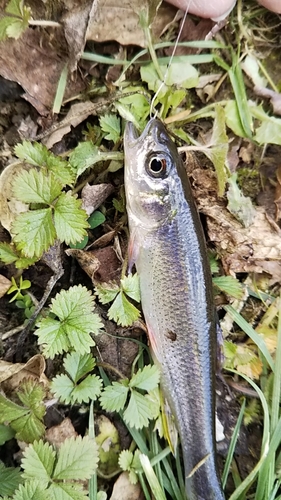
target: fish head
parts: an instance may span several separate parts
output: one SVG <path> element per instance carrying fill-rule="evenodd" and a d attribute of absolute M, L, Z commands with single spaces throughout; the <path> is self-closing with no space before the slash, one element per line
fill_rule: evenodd
<path fill-rule="evenodd" d="M 143 226 L 160 225 L 164 220 L 171 219 L 176 210 L 176 194 L 181 183 L 178 173 L 178 164 L 181 160 L 178 154 L 177 149 L 170 137 L 164 125 L 159 119 L 152 118 L 140 136 L 132 123 L 128 123 L 126 127 L 124 139 L 125 165 L 125 181 L 127 208 L 128 213 L 131 218 L 137 219 L 139 224 Z"/>

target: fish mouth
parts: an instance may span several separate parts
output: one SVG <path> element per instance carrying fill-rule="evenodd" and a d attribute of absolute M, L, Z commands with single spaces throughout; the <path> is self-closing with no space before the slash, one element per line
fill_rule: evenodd
<path fill-rule="evenodd" d="M 155 142 L 159 142 L 160 136 L 164 133 L 166 136 L 167 134 L 164 124 L 160 120 L 156 118 L 152 118 L 147 124 L 141 135 L 138 131 L 132 122 L 128 122 L 125 129 L 125 143 L 126 141 L 133 146 L 137 143 L 138 145 L 146 141 L 148 137 L 151 137 Z"/>

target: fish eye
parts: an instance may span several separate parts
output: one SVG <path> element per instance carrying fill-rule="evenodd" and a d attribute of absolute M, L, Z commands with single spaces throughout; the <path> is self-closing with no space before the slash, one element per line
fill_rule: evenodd
<path fill-rule="evenodd" d="M 158 178 L 163 178 L 166 176 L 167 168 L 167 163 L 166 159 L 162 156 L 158 155 L 160 156 L 152 156 L 148 161 L 147 167 L 146 169 L 149 174 L 153 177 Z"/>

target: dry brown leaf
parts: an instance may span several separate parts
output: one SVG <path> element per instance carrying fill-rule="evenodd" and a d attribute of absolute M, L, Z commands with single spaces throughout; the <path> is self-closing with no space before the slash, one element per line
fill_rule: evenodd
<path fill-rule="evenodd" d="M 206 215 L 207 228 L 209 240 L 214 244 L 216 250 L 222 261 L 226 274 L 247 273 L 252 272 L 259 273 L 266 272 L 272 276 L 272 282 L 276 282 L 281 280 L 281 231 L 274 221 L 268 217 L 263 207 L 256 207 L 253 223 L 246 229 L 229 213 L 224 204 L 219 202 L 214 191 L 215 183 L 215 177 L 213 172 L 200 169 L 196 169 L 192 171 L 192 176 L 197 187 L 195 194 L 199 211 Z"/>
<path fill-rule="evenodd" d="M 90 251 L 85 251 L 77 249 L 70 249 L 66 250 L 67 255 L 70 255 L 76 258 L 79 264 L 92 280 L 94 285 L 101 283 L 108 283 L 112 281 L 120 279 L 121 264 L 112 245 L 104 248 L 100 248 Z"/>
<path fill-rule="evenodd" d="M 139 0 L 116 0 L 111 2 L 102 0 L 95 0 L 89 18 L 89 22 L 86 37 L 87 40 L 92 40 L 96 42 L 102 42 L 114 40 L 123 45 L 137 45 L 142 47 L 146 47 L 146 42 L 144 33 L 139 24 L 139 17 L 136 12 L 140 11 L 141 4 Z M 157 15 L 151 27 L 154 40 L 157 40 L 167 27 L 173 20 L 177 11 L 175 8 L 170 5 L 163 3 L 158 10 Z"/>
<path fill-rule="evenodd" d="M 30 359 L 27 363 L 10 363 L 0 359 L 0 383 L 4 384 L 5 390 L 11 391 L 17 388 L 20 384 L 23 379 L 28 378 L 32 378 L 37 380 L 42 383 L 46 388 L 50 384 L 47 378 L 44 373 L 46 367 L 44 358 L 41 354 L 37 354 Z"/>
<path fill-rule="evenodd" d="M 3 227 L 10 232 L 12 223 L 18 215 L 19 213 L 24 212 L 28 210 L 28 205 L 21 202 L 15 198 L 14 199 L 12 188 L 13 182 L 16 176 L 24 170 L 28 170 L 33 167 L 30 165 L 24 165 L 18 161 L 11 164 L 6 167 L 1 174 L 0 179 L 0 221 Z"/>
<path fill-rule="evenodd" d="M 128 472 L 122 472 L 114 484 L 112 494 L 109 500 L 143 500 L 144 497 L 140 483 L 134 485 L 130 483 L 129 476 Z"/>
<path fill-rule="evenodd" d="M 0 275 L 0 298 L 4 296 L 11 286 L 12 284 L 12 282 L 4 276 L 2 275 Z"/>
<path fill-rule="evenodd" d="M 110 184 L 105 184 L 90 185 L 87 183 L 82 190 L 81 195 L 82 203 L 82 207 L 86 212 L 90 216 L 107 198 L 114 191 L 114 187 Z"/>
<path fill-rule="evenodd" d="M 47 430 L 45 436 L 47 441 L 51 444 L 58 448 L 62 445 L 67 438 L 71 438 L 72 437 L 76 438 L 78 434 L 77 433 L 70 419 L 69 418 L 65 418 L 60 424 L 52 427 Z"/>
<path fill-rule="evenodd" d="M 17 39 L 10 38 L 0 43 L 0 75 L 9 80 L 15 81 L 21 85 L 26 93 L 22 96 L 33 105 L 41 115 L 45 115 L 52 106 L 56 92 L 58 82 L 63 68 L 68 61 L 68 57 L 63 46 L 64 37 L 62 31 L 56 30 L 56 34 L 53 38 L 53 32 L 46 30 L 36 30 L 29 28 Z M 85 88 L 85 83 L 80 75 L 76 74 L 75 78 L 69 77 L 65 94 L 65 98 L 76 95 Z"/>

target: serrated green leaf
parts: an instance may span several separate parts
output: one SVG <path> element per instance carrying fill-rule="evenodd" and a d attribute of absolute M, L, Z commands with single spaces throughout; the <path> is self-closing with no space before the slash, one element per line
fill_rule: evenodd
<path fill-rule="evenodd" d="M 72 380 L 65 374 L 60 374 L 53 378 L 51 384 L 51 390 L 55 396 L 55 397 L 60 399 L 60 401 L 65 403 L 68 404 L 73 403 L 72 398 L 72 393 L 75 386 Z"/>
<path fill-rule="evenodd" d="M 56 480 L 66 480 L 68 479 L 72 481 L 82 479 L 82 480 L 89 479 L 96 469 L 98 461 L 98 450 L 97 445 L 93 439 L 89 438 L 89 436 L 82 438 L 79 436 L 76 438 L 72 438 L 65 440 L 58 452 L 58 459 L 55 468 L 53 478 Z"/>
<path fill-rule="evenodd" d="M 34 332 L 38 337 L 38 344 L 43 346 L 43 352 L 46 357 L 53 359 L 56 354 L 61 354 L 61 353 L 69 351 L 71 346 L 68 340 L 64 326 L 58 320 L 51 318 L 43 318 L 36 326 L 39 328 Z"/>
<path fill-rule="evenodd" d="M 0 260 L 6 264 L 10 264 L 14 262 L 18 259 L 18 256 L 15 250 L 10 244 L 6 243 L 0 243 Z"/>
<path fill-rule="evenodd" d="M 86 141 L 84 142 L 80 142 L 78 145 L 70 155 L 69 157 L 69 161 L 72 167 L 76 172 L 77 178 L 88 168 L 92 166 L 99 161 L 102 161 L 99 155 L 99 151 L 98 147 L 94 145 L 91 141 Z"/>
<path fill-rule="evenodd" d="M 46 165 L 46 160 L 49 152 L 45 146 L 36 142 L 32 142 L 25 140 L 23 142 L 16 145 L 14 149 L 16 156 L 21 159 L 34 166 L 42 167 Z"/>
<path fill-rule="evenodd" d="M 55 177 L 63 186 L 67 185 L 71 186 L 75 180 L 75 173 L 67 162 L 61 158 L 51 153 L 47 150 L 48 154 L 46 160 L 46 166 L 49 171 L 52 172 Z"/>
<path fill-rule="evenodd" d="M 95 400 L 100 393 L 101 389 L 102 383 L 101 379 L 95 375 L 89 375 L 84 379 L 76 386 L 71 379 L 67 375 L 63 375 L 58 375 L 52 380 L 51 388 L 54 393 L 56 397 L 67 404 L 82 403 L 82 402 L 86 403 L 90 400 Z"/>
<path fill-rule="evenodd" d="M 39 480 L 33 479 L 35 480 L 27 481 L 23 484 L 25 485 L 20 485 L 18 490 L 14 493 L 13 500 L 51 500 L 48 494 L 48 492 Z"/>
<path fill-rule="evenodd" d="M 6 33 L 8 37 L 16 39 L 18 39 L 26 29 L 28 27 L 28 23 L 23 20 L 14 18 L 11 18 L 11 22 L 9 24 L 6 29 Z"/>
<path fill-rule="evenodd" d="M 115 411 L 119 411 L 124 408 L 127 399 L 128 391 L 128 387 L 118 382 L 113 382 L 111 386 L 107 386 L 103 391 L 100 397 L 100 401 L 102 408 L 106 410 L 111 412 Z"/>
<path fill-rule="evenodd" d="M 45 414 L 46 409 L 44 403 L 43 405 L 43 400 L 45 396 L 46 392 L 43 385 L 36 380 L 32 379 L 23 380 L 23 381 L 17 392 L 17 396 L 24 405 L 31 409 L 38 418 L 42 418 Z"/>
<path fill-rule="evenodd" d="M 114 114 L 107 114 L 104 116 L 100 117 L 100 124 L 102 131 L 108 134 L 105 137 L 105 139 L 113 141 L 115 143 L 119 140 L 121 132 L 120 121 L 120 119 Z"/>
<path fill-rule="evenodd" d="M 23 7 L 24 3 L 23 0 L 10 0 L 5 10 L 6 13 L 19 17 L 22 17 L 23 13 Z"/>
<path fill-rule="evenodd" d="M 1 446 L 7 441 L 13 438 L 15 434 L 15 432 L 10 426 L 2 424 L 0 424 L 0 446 Z M 1 485 L 1 480 L 0 483 Z"/>
<path fill-rule="evenodd" d="M 122 326 L 128 326 L 132 325 L 134 321 L 138 319 L 140 315 L 140 311 L 131 303 L 129 301 L 124 294 L 120 292 L 115 299 L 108 311 L 108 318 L 114 321 Z"/>
<path fill-rule="evenodd" d="M 158 412 L 158 405 L 154 402 L 150 401 L 146 396 L 144 396 L 137 391 L 132 389 L 128 406 L 124 412 L 123 416 L 125 421 L 128 425 L 137 429 L 140 429 L 148 426 L 150 420 L 156 417 Z"/>
<path fill-rule="evenodd" d="M 105 304 L 113 301 L 117 295 L 120 290 L 120 288 L 117 284 L 112 282 L 113 283 L 104 283 L 100 284 L 95 287 L 95 292 L 98 296 L 99 300 L 102 304 Z"/>
<path fill-rule="evenodd" d="M 44 435 L 45 431 L 45 427 L 41 420 L 36 417 L 33 413 L 30 412 L 24 416 L 12 421 L 11 426 L 16 432 L 16 438 L 26 442 L 27 443 L 33 442 L 34 440 L 38 440 Z"/>
<path fill-rule="evenodd" d="M 37 203 L 50 205 L 54 199 L 60 195 L 61 191 L 61 187 L 58 182 L 52 174 L 46 174 L 40 170 L 31 169 L 28 171 L 23 171 L 15 178 L 13 185 L 13 192 L 16 198 L 25 203 Z"/>
<path fill-rule="evenodd" d="M 92 312 L 94 304 L 93 299 L 90 293 L 86 288 L 80 285 L 72 287 L 68 291 L 62 290 L 52 301 L 51 311 L 60 318 L 60 322 L 52 318 L 45 318 L 39 323 L 39 327 L 35 334 L 39 336 L 38 344 L 46 344 L 43 349 L 46 356 L 53 358 L 55 354 L 61 353 L 64 351 L 68 351 L 73 348 L 80 354 L 84 354 L 90 351 L 90 346 L 96 345 L 90 335 L 91 332 L 97 334 L 102 325 L 98 315 Z"/>
<path fill-rule="evenodd" d="M 130 274 L 122 279 L 121 280 L 121 284 L 124 292 L 131 298 L 137 302 L 140 302 L 140 294 L 139 277 L 137 273 L 133 274 L 135 275 Z"/>
<path fill-rule="evenodd" d="M 227 358 L 233 358 L 236 354 L 237 349 L 237 345 L 232 342 L 228 341 L 225 340 L 223 344 L 224 346 L 224 356 Z"/>
<path fill-rule="evenodd" d="M 82 240 L 87 234 L 86 228 L 89 228 L 86 211 L 81 208 L 81 200 L 76 199 L 68 193 L 62 193 L 55 204 L 54 217 L 54 222 L 58 238 L 67 244 L 71 243 L 73 244 Z"/>
<path fill-rule="evenodd" d="M 0 41 L 2 41 L 6 39 L 7 38 L 7 34 L 6 32 L 9 25 L 11 21 L 11 18 L 7 17 L 2 17 L 4 18 L 0 19 Z"/>
<path fill-rule="evenodd" d="M 0 461 L 0 495 L 2 496 L 6 495 L 8 496 L 12 496 L 15 491 L 19 486 L 22 481 L 22 478 L 21 473 L 19 468 L 7 467 L 5 467 Z"/>
<path fill-rule="evenodd" d="M 11 422 L 16 419 L 24 417 L 28 412 L 29 410 L 11 401 L 5 397 L 1 394 L 0 395 L 0 423 Z"/>
<path fill-rule="evenodd" d="M 91 400 L 95 401 L 99 395 L 101 391 L 102 386 L 102 382 L 101 378 L 95 375 L 89 375 L 84 379 L 73 389 L 72 394 L 72 401 L 81 404 L 82 402 L 87 403 Z"/>
<path fill-rule="evenodd" d="M 97 227 L 103 223 L 106 219 L 104 215 L 99 211 L 97 210 L 89 217 L 88 222 L 91 229 L 93 229 Z"/>
<path fill-rule="evenodd" d="M 95 361 L 91 354 L 81 355 L 75 352 L 67 355 L 64 361 L 64 368 L 69 374 L 75 384 L 81 378 L 91 371 L 92 371 L 95 365 Z"/>
<path fill-rule="evenodd" d="M 19 250 L 23 251 L 26 256 L 32 258 L 35 256 L 40 257 L 54 242 L 56 234 L 52 218 L 52 211 L 50 207 L 46 209 L 35 210 L 19 214 L 12 226 L 12 232 L 14 236 L 14 240 Z"/>
<path fill-rule="evenodd" d="M 82 490 L 82 486 L 77 483 L 72 484 L 61 482 L 57 483 L 52 483 L 48 489 L 49 496 L 50 500 L 88 500 L 88 495 Z"/>
<path fill-rule="evenodd" d="M 133 460 L 133 453 L 129 450 L 122 450 L 120 454 L 118 459 L 118 463 L 120 467 L 123 471 L 129 471 L 131 467 Z"/>
<path fill-rule="evenodd" d="M 41 484 L 44 484 L 46 488 L 53 474 L 55 463 L 56 458 L 56 454 L 52 446 L 48 443 L 44 443 L 41 439 L 40 441 L 36 441 L 31 445 L 28 446 L 23 453 L 24 457 L 22 460 L 22 466 L 24 470 L 23 477 L 26 479 L 36 479 L 40 480 Z"/>
<path fill-rule="evenodd" d="M 244 294 L 244 288 L 242 284 L 235 278 L 231 276 L 219 276 L 221 277 L 217 277 L 213 278 L 213 284 L 221 291 L 239 300 L 243 298 Z"/>
<path fill-rule="evenodd" d="M 133 388 L 137 388 L 143 390 L 150 391 L 156 388 L 159 382 L 160 378 L 160 374 L 158 369 L 156 365 L 150 366 L 152 365 L 146 365 L 143 369 L 139 369 L 138 372 L 133 375 L 129 383 L 129 387 Z"/>

